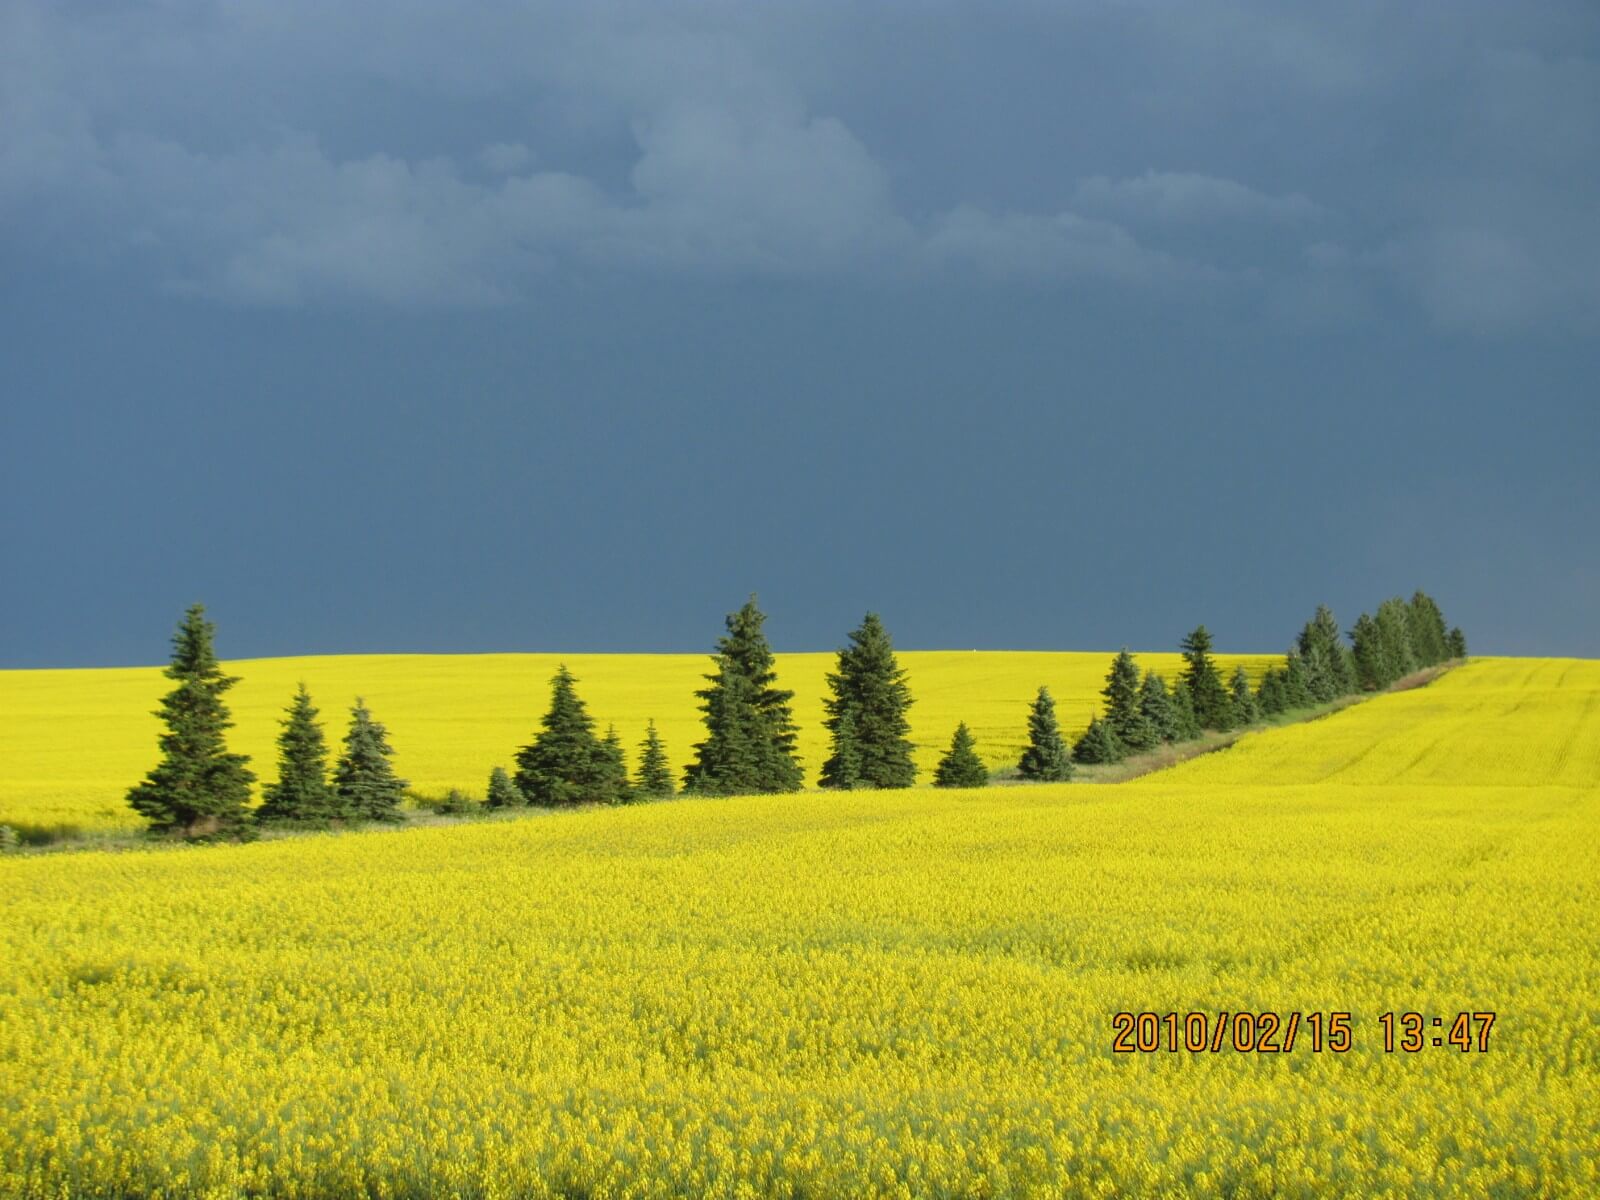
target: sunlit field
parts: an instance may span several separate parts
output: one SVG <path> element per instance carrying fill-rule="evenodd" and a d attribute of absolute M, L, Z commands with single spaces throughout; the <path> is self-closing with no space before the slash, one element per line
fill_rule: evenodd
<path fill-rule="evenodd" d="M 1600 1193 L 1600 949 L 1594 923 L 1600 887 L 1600 663 L 1485 659 L 1423 689 L 1380 698 L 1130 783 L 690 800 L 389 832 L 317 835 L 247 845 L 0 858 L 0 1195 L 565 1196 L 1592 1196 Z M 1292 1051 L 1112 1052 L 1113 1013 L 1350 1013 L 1350 1049 L 1314 1048 L 1305 1024 Z M 905 656 L 929 715 L 988 706 L 991 727 L 1025 702 L 1045 656 L 987 668 L 991 689 L 961 702 L 959 656 Z M 1434 1016 L 1494 1012 L 1486 1047 L 1384 1051 L 1381 1013 Z M 470 727 L 443 698 L 472 691 L 460 681 L 418 679 L 387 694 L 398 741 Z M 1104 656 L 1066 656 L 1050 682 L 1083 708 Z M 241 694 L 260 721 L 297 673 L 283 663 Z M 601 717 L 626 687 L 578 660 Z M 502 693 L 535 710 L 548 662 L 520 660 L 531 680 Z M 355 682 L 297 664 L 328 702 Z M 529 721 L 508 720 L 482 746 L 520 737 Z M 818 691 L 792 659 L 784 674 L 805 696 Z M 661 702 L 689 682 L 663 671 Z"/>
<path fill-rule="evenodd" d="M 420 655 L 316 657 L 236 661 L 226 667 L 242 681 L 226 695 L 237 725 L 229 746 L 250 756 L 260 784 L 275 777 L 278 722 L 299 681 L 307 682 L 336 750 L 354 697 L 361 694 L 390 733 L 398 770 L 421 794 L 439 796 L 456 787 L 481 797 L 492 766 L 511 766 L 514 752 L 530 741 L 549 702 L 549 679 L 562 661 L 579 677 L 579 692 L 602 729 L 614 722 L 631 756 L 654 718 L 675 764 L 685 766 L 704 735 L 694 694 L 713 665 L 706 655 Z M 139 818 L 125 805 L 125 794 L 157 760 L 160 723 L 151 713 L 170 684 L 156 668 L 0 672 L 0 823 L 93 830 L 138 828 Z M 990 766 L 1014 765 L 1026 741 L 1026 713 L 1039 685 L 1051 687 L 1065 732 L 1074 734 L 1089 723 L 1113 652 L 1098 653 L 901 652 L 916 701 L 910 712 L 919 768 L 930 773 L 958 721 L 969 723 Z M 794 707 L 808 780 L 814 780 L 827 753 L 823 721 L 824 676 L 836 664 L 833 654 L 779 655 L 779 685 L 795 691 Z M 1181 661 L 1176 653 L 1141 655 L 1141 662 L 1175 680 Z M 1217 660 L 1226 673 L 1242 661 L 1256 678 L 1274 658 L 1223 655 Z"/>

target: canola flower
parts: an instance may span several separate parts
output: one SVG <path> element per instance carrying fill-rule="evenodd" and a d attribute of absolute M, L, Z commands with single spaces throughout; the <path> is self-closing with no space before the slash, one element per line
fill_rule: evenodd
<path fill-rule="evenodd" d="M 564 661 L 579 679 L 579 693 L 602 726 L 615 722 L 633 765 L 648 720 L 655 719 L 679 777 L 705 734 L 694 693 L 712 664 L 707 655 L 364 655 L 231 661 L 224 668 L 242 680 L 226 697 L 236 725 L 228 734 L 229 748 L 249 755 L 259 779 L 255 796 L 275 776 L 278 721 L 302 679 L 323 711 L 331 744 L 337 745 L 346 704 L 360 694 L 390 734 L 397 772 L 422 794 L 441 798 L 454 788 L 481 797 L 491 767 L 509 765 L 516 749 L 530 741 L 549 702 L 549 679 Z M 153 668 L 0 671 L 0 824 L 76 827 L 83 831 L 137 829 L 142 823 L 125 802 L 126 791 L 155 764 L 160 723 L 152 712 L 171 683 Z M 1025 743 L 1027 708 L 1040 684 L 1052 687 L 1064 731 L 1075 735 L 1097 711 L 1111 653 L 911 652 L 899 654 L 917 698 L 909 714 L 920 773 L 928 779 L 958 720 L 966 720 L 989 767 L 1014 765 Z M 779 684 L 793 691 L 807 782 L 813 784 L 828 751 L 823 721 L 824 675 L 836 665 L 833 654 L 778 655 Z M 1140 662 L 1175 679 L 1182 662 L 1178 654 L 1148 654 Z M 1258 678 L 1273 656 L 1222 656 L 1227 672 L 1239 661 Z"/>
<path fill-rule="evenodd" d="M 329 1196 L 1443 1196 L 1600 1194 L 1599 949 L 1592 934 L 1600 841 L 1600 663 L 1477 661 L 1429 687 L 1251 738 L 1206 759 L 1131 783 L 691 800 L 443 828 L 296 838 L 256 845 L 0 858 L 0 1196 Z M 1118 1011 L 1350 1011 L 1356 1036 L 1349 1054 L 1111 1053 L 1112 1015 Z M 1496 1011 L 1491 1050 L 1383 1053 L 1380 1013 Z M 1383 704 L 1404 736 L 1363 743 L 1349 731 Z M 1485 744 L 1502 747 L 1500 777 L 1463 779 L 1486 768 Z"/>

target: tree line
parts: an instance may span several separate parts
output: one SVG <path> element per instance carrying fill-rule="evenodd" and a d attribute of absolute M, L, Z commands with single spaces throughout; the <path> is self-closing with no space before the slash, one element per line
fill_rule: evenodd
<path fill-rule="evenodd" d="M 1060 729 L 1049 688 L 1041 685 L 1027 715 L 1028 740 L 1016 773 L 1028 781 L 1069 781 L 1077 764 L 1111 764 L 1140 753 L 1387 686 L 1416 670 L 1467 656 L 1460 628 L 1447 629 L 1438 604 L 1419 590 L 1409 603 L 1395 597 L 1357 620 L 1347 645 L 1330 610 L 1320 606 L 1289 649 L 1283 666 L 1270 668 L 1254 688 L 1241 665 L 1224 681 L 1212 655 L 1211 635 L 1203 624 L 1181 641 L 1184 665 L 1174 683 L 1138 665 L 1126 647 L 1114 657 L 1106 677 L 1103 710 L 1070 745 Z M 198 603 L 184 613 L 165 675 L 177 685 L 161 701 L 161 761 L 127 796 L 154 832 L 227 837 L 270 825 L 328 826 L 357 821 L 399 821 L 407 784 L 393 769 L 386 729 L 357 697 L 340 754 L 332 768 L 319 714 L 302 682 L 286 710 L 278 739 L 278 776 L 251 811 L 248 757 L 227 751 L 224 734 L 232 724 L 222 695 L 239 680 L 223 673 L 214 649 L 215 629 Z M 674 779 L 665 745 L 651 720 L 631 777 L 615 726 L 600 735 L 564 664 L 551 681 L 551 701 L 530 743 L 515 751 L 515 772 L 492 768 L 483 806 L 492 809 L 634 803 L 683 793 L 708 796 L 797 792 L 803 781 L 791 692 L 781 688 L 755 595 L 726 619 L 704 687 L 695 692 L 706 731 L 680 781 Z M 905 788 L 917 779 L 907 714 L 914 698 L 879 615 L 869 612 L 838 653 L 824 705 L 830 750 L 818 774 L 820 787 L 833 790 Z M 972 789 L 990 779 L 968 725 L 960 721 L 933 775 L 934 786 Z M 453 790 L 441 811 L 472 811 L 479 803 Z"/>

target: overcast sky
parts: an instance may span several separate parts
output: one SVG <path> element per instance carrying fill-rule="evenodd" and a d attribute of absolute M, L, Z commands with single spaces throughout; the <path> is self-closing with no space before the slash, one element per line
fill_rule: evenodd
<path fill-rule="evenodd" d="M 1600 655 L 1600 7 L 1571 3 L 550 4 L 479 0 L 0 0 L 0 666 L 160 662 L 184 604 L 205 601 L 227 657 L 340 651 L 703 650 L 753 589 L 779 649 L 830 649 L 872 607 L 904 647 L 1166 648 L 1202 620 L 1225 650 L 1280 650 L 1319 600 L 1348 624 L 1387 595 L 1427 588 L 1482 652 Z"/>

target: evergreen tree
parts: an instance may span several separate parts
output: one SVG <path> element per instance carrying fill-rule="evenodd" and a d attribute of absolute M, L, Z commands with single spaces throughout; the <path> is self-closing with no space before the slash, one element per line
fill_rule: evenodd
<path fill-rule="evenodd" d="M 1283 679 L 1283 687 L 1285 702 L 1285 711 L 1296 710 L 1312 707 L 1315 702 L 1308 685 L 1304 664 L 1297 650 L 1291 649 L 1287 656 Z"/>
<path fill-rule="evenodd" d="M 1196 713 L 1192 695 L 1187 679 L 1180 677 L 1169 693 L 1171 709 L 1175 733 L 1173 741 L 1182 741 L 1191 740 L 1201 735 L 1202 729 Z"/>
<path fill-rule="evenodd" d="M 1059 728 L 1053 700 L 1047 688 L 1042 685 L 1030 710 L 1028 721 L 1029 745 L 1024 751 L 1019 762 L 1019 773 L 1023 778 L 1039 781 L 1064 781 L 1070 779 L 1073 773 L 1070 754 Z"/>
<path fill-rule="evenodd" d="M 666 798 L 674 795 L 675 787 L 666 752 L 653 720 L 648 723 L 646 736 L 640 747 L 639 767 L 633 791 L 636 795 L 645 798 Z"/>
<path fill-rule="evenodd" d="M 1139 701 L 1141 714 L 1149 724 L 1160 741 L 1171 742 L 1178 740 L 1181 732 L 1179 721 L 1173 707 L 1171 696 L 1162 677 L 1153 671 L 1147 671 L 1141 684 Z"/>
<path fill-rule="evenodd" d="M 339 803 L 339 814 L 358 820 L 397 822 L 403 819 L 400 807 L 408 782 L 396 776 L 390 761 L 393 751 L 388 744 L 385 727 L 374 719 L 359 696 L 351 710 L 352 720 L 344 740 L 344 751 L 334 773 L 334 785 Z"/>
<path fill-rule="evenodd" d="M 1355 669 L 1358 683 L 1365 690 L 1381 690 L 1394 680 L 1389 674 L 1389 662 L 1377 623 L 1370 615 L 1363 613 L 1357 620 L 1351 631 Z"/>
<path fill-rule="evenodd" d="M 1073 757 L 1076 762 L 1084 764 L 1107 764 L 1119 762 L 1126 756 L 1126 752 L 1108 721 L 1095 717 L 1091 718 L 1090 724 L 1073 746 Z"/>
<path fill-rule="evenodd" d="M 765 733 L 764 725 L 754 705 L 755 688 L 744 675 L 724 665 L 712 679 L 712 686 L 703 692 L 707 740 L 695 746 L 696 758 L 684 772 L 683 790 L 690 794 L 725 795 L 756 791 L 762 768 L 762 749 Z"/>
<path fill-rule="evenodd" d="M 837 670 L 825 678 L 832 694 L 825 702 L 827 717 L 824 724 L 832 735 L 832 753 L 822 767 L 820 782 L 823 787 L 840 788 L 862 787 L 889 788 L 911 787 L 916 776 L 906 712 L 912 702 L 904 671 L 899 667 L 890 638 L 877 613 L 867 613 L 860 627 L 848 634 L 851 644 L 838 652 Z M 848 717 L 848 734 L 843 732 Z"/>
<path fill-rule="evenodd" d="M 1285 711 L 1287 706 L 1285 695 L 1285 669 L 1277 667 L 1269 667 L 1264 674 L 1256 694 L 1256 705 L 1258 713 L 1262 716 L 1273 716 Z"/>
<path fill-rule="evenodd" d="M 1413 645 L 1420 666 L 1430 666 L 1443 662 L 1449 655 L 1448 634 L 1442 612 L 1436 602 L 1420 589 L 1414 593 L 1409 605 L 1408 625 L 1412 635 Z"/>
<path fill-rule="evenodd" d="M 567 807 L 586 803 L 615 804 L 624 799 L 619 783 L 625 785 L 625 774 L 619 774 L 618 751 L 595 737 L 593 722 L 575 689 L 576 681 L 563 663 L 553 678 L 551 704 L 532 743 L 516 752 L 518 769 L 513 782 L 530 804 L 543 807 Z"/>
<path fill-rule="evenodd" d="M 1101 691 L 1106 701 L 1105 717 L 1121 745 L 1128 751 L 1148 750 L 1160 740 L 1160 734 L 1146 717 L 1141 708 L 1141 683 L 1139 670 L 1131 653 L 1124 647 L 1114 660 L 1106 678 L 1106 687 Z"/>
<path fill-rule="evenodd" d="M 819 785 L 832 790 L 851 790 L 873 786 L 863 778 L 861 749 L 857 736 L 854 712 L 846 707 L 833 719 L 832 739 L 833 751 L 826 763 Z"/>
<path fill-rule="evenodd" d="M 1464 634 L 1459 626 L 1451 628 L 1447 636 L 1447 643 L 1449 658 L 1457 660 L 1465 660 L 1468 656 L 1467 644 Z"/>
<path fill-rule="evenodd" d="M 1187 687 L 1196 721 L 1201 729 L 1228 730 L 1232 723 L 1232 703 L 1211 655 L 1211 637 L 1203 624 L 1190 633 L 1181 644 L 1186 663 L 1181 680 Z"/>
<path fill-rule="evenodd" d="M 528 802 L 512 781 L 508 772 L 503 767 L 495 766 L 490 773 L 485 804 L 489 809 L 498 809 L 525 806 Z"/>
<path fill-rule="evenodd" d="M 303 681 L 282 722 L 278 743 L 280 752 L 277 781 L 264 789 L 263 803 L 256 811 L 257 821 L 325 824 L 340 814 L 341 804 L 327 780 L 327 750 L 323 730 L 317 721 L 318 711 L 312 704 Z"/>
<path fill-rule="evenodd" d="M 221 695 L 239 680 L 223 674 L 214 651 L 214 625 L 205 620 L 203 605 L 191 605 L 174 636 L 172 660 L 163 674 L 178 685 L 162 699 L 158 714 L 169 730 L 159 738 L 162 760 L 126 796 L 131 807 L 149 821 L 151 830 L 199 836 L 239 829 L 248 818 L 246 808 L 254 775 L 247 767 L 248 756 L 227 752 L 223 731 L 233 726 Z"/>
<path fill-rule="evenodd" d="M 1260 715 L 1247 673 L 1242 665 L 1237 665 L 1231 677 L 1229 688 L 1233 705 L 1233 726 L 1238 727 L 1246 726 L 1255 722 Z"/>
<path fill-rule="evenodd" d="M 1412 644 L 1408 609 L 1404 601 L 1397 596 L 1380 603 L 1375 617 L 1387 678 L 1392 683 L 1416 670 L 1417 664 Z"/>
<path fill-rule="evenodd" d="M 974 739 L 963 721 L 958 726 L 953 736 L 950 749 L 937 765 L 934 780 L 934 786 L 946 788 L 974 788 L 986 786 L 988 782 L 988 771 L 976 753 Z"/>
<path fill-rule="evenodd" d="M 685 790 L 711 794 L 794 792 L 800 788 L 804 773 L 794 751 L 797 734 L 790 707 L 793 692 L 777 689 L 773 655 L 762 628 L 765 619 L 753 594 L 743 607 L 726 618 L 727 633 L 717 643 L 717 673 L 706 676 L 710 686 L 697 692 L 705 718 L 708 740 L 695 746 L 696 759 L 685 774 Z"/>
<path fill-rule="evenodd" d="M 1355 682 L 1348 653 L 1344 645 L 1338 624 L 1328 606 L 1320 605 L 1311 620 L 1303 628 L 1297 640 L 1297 647 L 1306 671 L 1306 687 L 1313 699 L 1319 702 L 1330 701 L 1355 690 Z"/>
<path fill-rule="evenodd" d="M 627 803 L 633 799 L 626 764 L 625 755 L 620 736 L 613 724 L 608 726 L 607 733 L 601 743 L 606 755 L 607 788 L 612 797 L 610 803 Z"/>

